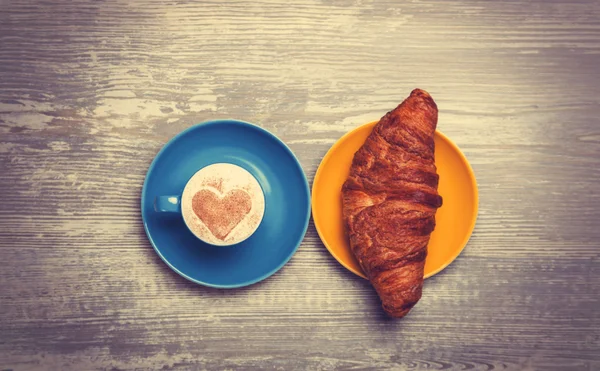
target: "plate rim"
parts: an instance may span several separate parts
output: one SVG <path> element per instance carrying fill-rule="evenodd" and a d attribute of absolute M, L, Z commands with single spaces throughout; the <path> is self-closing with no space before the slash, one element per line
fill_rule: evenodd
<path fill-rule="evenodd" d="M 273 275 L 285 266 L 295 254 L 306 236 L 312 212 L 311 193 L 311 189 L 304 171 L 301 164 L 293 152 L 284 141 L 266 129 L 252 123 L 236 119 L 215 119 L 194 124 L 176 134 L 164 144 L 154 157 L 147 170 L 141 192 L 140 213 L 142 217 L 145 233 L 154 250 L 166 265 L 182 277 L 190 281 L 203 286 L 221 289 L 228 289 L 239 288 L 249 286 L 264 280 Z M 270 138 L 283 147 L 283 148 L 291 157 L 295 165 L 302 175 L 303 183 L 305 192 L 304 196 L 307 201 L 307 208 L 304 223 L 299 240 L 295 242 L 295 247 L 291 250 L 289 254 L 280 264 L 270 271 L 254 279 L 234 284 L 217 284 L 205 282 L 191 277 L 182 272 L 169 262 L 160 251 L 150 233 L 145 216 L 144 209 L 148 184 L 149 175 L 153 172 L 158 160 L 165 151 L 176 141 L 190 132 L 203 127 L 225 124 L 226 123 L 232 124 L 243 127 L 248 127 Z"/>
<path fill-rule="evenodd" d="M 461 160 L 465 165 L 474 191 L 474 201 L 473 210 L 474 216 L 469 227 L 469 232 L 461 243 L 461 247 L 442 265 L 431 273 L 424 275 L 424 279 L 430 278 L 443 270 L 455 260 L 462 252 L 468 243 L 473 233 L 478 218 L 479 200 L 479 192 L 475 175 L 471 165 L 464 153 L 460 149 L 451 139 L 440 131 L 436 129 L 435 134 L 439 135 L 442 140 L 446 141 L 459 156 Z M 315 187 L 323 171 L 323 164 L 331 158 L 334 152 L 341 144 L 346 139 L 360 130 L 366 128 L 375 126 L 380 120 L 376 120 L 358 126 L 342 135 L 330 148 L 320 162 L 314 177 L 311 191 L 311 205 L 316 205 L 315 198 Z M 312 207 L 312 216 L 317 233 L 321 241 L 329 252 L 335 259 L 339 263 L 351 272 L 362 278 L 367 279 L 366 275 L 362 272 L 350 266 L 337 255 L 324 237 L 320 227 L 319 218 L 315 212 L 315 207 Z"/>

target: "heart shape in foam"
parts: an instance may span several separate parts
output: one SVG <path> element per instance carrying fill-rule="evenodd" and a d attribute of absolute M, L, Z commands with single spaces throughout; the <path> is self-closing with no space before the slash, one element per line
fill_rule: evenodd
<path fill-rule="evenodd" d="M 224 240 L 229 234 L 248 214 L 251 210 L 252 206 L 252 201 L 250 195 L 246 192 L 240 189 L 235 189 L 230 191 L 225 194 L 219 194 L 210 189 L 202 189 L 196 193 L 192 199 L 192 208 L 194 212 L 216 238 Z"/>

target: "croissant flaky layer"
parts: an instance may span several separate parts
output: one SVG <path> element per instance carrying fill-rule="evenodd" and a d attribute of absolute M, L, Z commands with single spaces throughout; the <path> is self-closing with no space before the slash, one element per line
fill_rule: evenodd
<path fill-rule="evenodd" d="M 364 144 L 354 156 L 349 176 L 342 188 L 343 214 L 352 251 L 381 299 L 383 308 L 391 317 L 404 317 L 421 297 L 422 291 L 425 261 L 430 234 L 435 229 L 435 212 L 443 203 L 437 191 L 439 179 L 434 161 L 434 133 L 436 129 L 438 113 L 436 104 L 425 90 L 415 89 L 399 106 L 384 116 L 376 125 Z"/>

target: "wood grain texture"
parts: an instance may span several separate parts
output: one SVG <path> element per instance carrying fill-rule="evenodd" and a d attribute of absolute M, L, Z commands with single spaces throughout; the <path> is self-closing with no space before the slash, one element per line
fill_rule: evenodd
<path fill-rule="evenodd" d="M 241 1 L 0 1 L 0 340 L 0 370 L 129 370 L 152 369 L 382 370 L 386 369 L 495 370 L 600 370 L 600 74 L 600 2 L 592 0 L 528 1 L 333 1 L 301 0 L 293 4 L 277 0 Z M 280 136 L 295 151 L 311 182 L 324 153 L 346 131 L 382 116 L 417 86 L 430 92 L 440 108 L 438 128 L 463 148 L 475 171 L 480 189 L 480 213 L 474 235 L 462 255 L 442 273 L 426 281 L 422 300 L 405 320 L 386 320 L 368 283 L 346 271 L 325 251 L 312 224 L 297 254 L 280 272 L 260 283 L 237 291 L 208 289 L 183 280 L 160 261 L 145 236 L 140 220 L 139 199 L 144 175 L 154 155 L 169 138 L 193 124 L 214 118 L 235 118 L 254 122 Z"/>

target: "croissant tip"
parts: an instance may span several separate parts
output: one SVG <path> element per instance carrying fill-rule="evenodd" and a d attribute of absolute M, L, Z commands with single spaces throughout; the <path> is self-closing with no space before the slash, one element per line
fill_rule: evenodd
<path fill-rule="evenodd" d="M 418 96 L 427 97 L 431 98 L 430 94 L 426 91 L 422 89 L 418 88 L 417 88 L 413 90 L 410 95 L 413 96 Z"/>
<path fill-rule="evenodd" d="M 420 295 L 419 298 L 415 301 L 410 302 L 406 303 L 400 307 L 389 307 L 384 304 L 382 306 L 384 310 L 384 311 L 389 317 L 394 318 L 402 318 L 406 316 L 411 310 L 415 305 L 420 298 Z"/>

